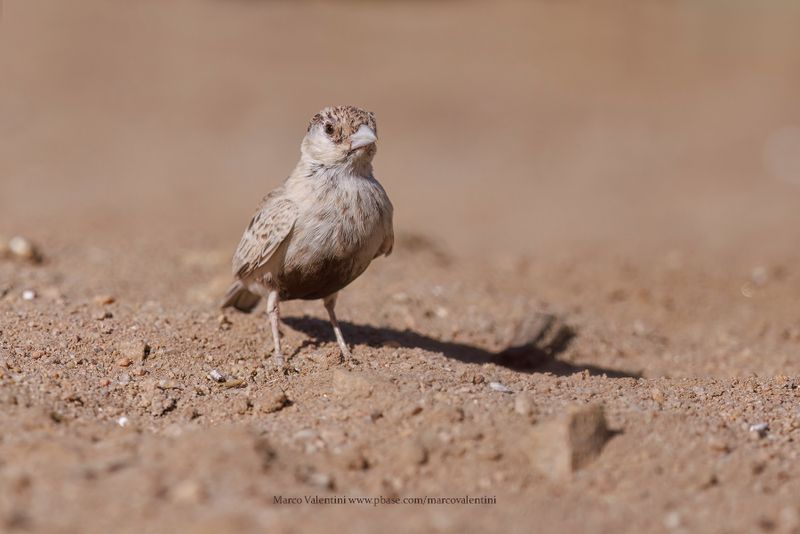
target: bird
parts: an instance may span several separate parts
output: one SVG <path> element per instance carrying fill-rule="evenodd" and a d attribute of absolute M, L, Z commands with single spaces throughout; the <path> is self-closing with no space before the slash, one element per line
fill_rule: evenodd
<path fill-rule="evenodd" d="M 221 308 L 231 307 L 249 314 L 264 298 L 272 334 L 274 364 L 285 366 L 280 340 L 279 323 L 279 302 L 296 299 L 311 300 L 321 299 L 328 314 L 343 361 L 351 361 L 352 357 L 336 317 L 335 308 L 338 293 L 363 273 L 375 258 L 390 255 L 394 247 L 393 206 L 384 188 L 374 177 L 372 163 L 377 150 L 377 127 L 374 113 L 352 106 L 325 107 L 311 118 L 300 148 L 300 159 L 293 171 L 283 183 L 264 197 L 244 232 L 232 260 L 233 282 L 224 295 Z"/>

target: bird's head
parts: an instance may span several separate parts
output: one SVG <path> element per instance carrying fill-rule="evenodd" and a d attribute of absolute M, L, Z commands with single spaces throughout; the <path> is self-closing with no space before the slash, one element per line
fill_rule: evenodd
<path fill-rule="evenodd" d="M 374 113 L 351 106 L 326 107 L 312 118 L 301 146 L 301 152 L 304 158 L 328 166 L 368 167 L 377 150 L 377 130 Z"/>

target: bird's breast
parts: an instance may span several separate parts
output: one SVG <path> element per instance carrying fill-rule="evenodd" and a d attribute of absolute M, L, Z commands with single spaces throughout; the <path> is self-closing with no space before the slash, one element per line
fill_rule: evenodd
<path fill-rule="evenodd" d="M 336 187 L 319 191 L 314 197 L 301 200 L 298 204 L 300 211 L 287 248 L 283 271 L 279 277 L 284 298 L 321 298 L 341 289 L 361 274 L 367 267 L 378 251 L 385 237 L 387 211 L 381 195 L 385 196 L 384 190 L 376 191 L 368 184 L 359 188 L 357 183 L 355 187 Z"/>

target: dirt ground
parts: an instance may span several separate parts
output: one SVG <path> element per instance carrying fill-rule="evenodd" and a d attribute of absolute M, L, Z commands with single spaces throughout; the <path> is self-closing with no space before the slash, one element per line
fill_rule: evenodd
<path fill-rule="evenodd" d="M 67 532 L 545 531 L 560 532 L 800 532 L 800 269 L 800 8 L 790 2 L 424 2 L 110 1 L 4 0 L 0 36 L 0 247 L 19 234 L 39 246 L 44 261 L 32 263 L 0 249 L 0 531 Z M 292 370 L 284 375 L 269 364 L 271 340 L 263 308 L 250 315 L 218 310 L 234 247 L 259 199 L 291 172 L 308 119 L 323 106 L 347 103 L 376 112 L 380 137 L 375 172 L 395 204 L 396 247 L 341 294 L 337 308 L 357 362 L 342 365 L 321 302 L 285 302 L 282 329 Z M 603 405 L 611 434 L 597 457 L 565 476 L 551 477 L 537 467 L 534 435 L 579 405 Z M 544 313 L 573 337 L 515 359 L 503 354 Z M 469 497 L 483 502 L 413 503 L 410 499 Z M 362 503 L 305 503 L 306 498 L 370 498 Z"/>

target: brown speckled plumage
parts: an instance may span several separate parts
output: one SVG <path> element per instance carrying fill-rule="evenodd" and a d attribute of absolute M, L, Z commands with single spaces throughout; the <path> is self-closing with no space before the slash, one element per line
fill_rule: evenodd
<path fill-rule="evenodd" d="M 376 127 L 374 114 L 351 106 L 326 108 L 312 118 L 301 147 L 301 158 L 294 171 L 284 183 L 265 197 L 246 229 L 233 258 L 233 273 L 236 279 L 226 294 L 223 307 L 232 306 L 243 311 L 251 311 L 262 297 L 267 298 L 277 361 L 282 362 L 277 329 L 278 301 L 294 299 L 324 299 L 342 352 L 345 356 L 349 355 L 333 311 L 337 292 L 363 273 L 373 258 L 391 253 L 394 239 L 392 224 L 393 207 L 383 188 L 373 176 L 371 162 L 376 152 Z"/>

